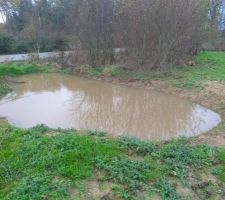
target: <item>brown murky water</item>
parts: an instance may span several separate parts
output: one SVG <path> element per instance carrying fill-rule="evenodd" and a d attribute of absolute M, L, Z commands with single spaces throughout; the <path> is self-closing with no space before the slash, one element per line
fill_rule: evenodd
<path fill-rule="evenodd" d="M 0 117 L 4 117 L 11 123 L 17 126 L 27 128 L 43 123 L 53 128 L 74 128 L 80 130 L 102 130 L 117 136 L 123 135 L 152 140 L 165 140 L 181 136 L 194 136 L 208 131 L 218 124 L 221 120 L 219 115 L 201 106 L 189 102 L 189 101 L 165 94 L 149 90 L 139 89 L 115 85 L 99 81 L 89 80 L 78 78 L 73 76 L 56 74 L 42 74 L 38 75 L 30 75 L 22 76 L 19 81 L 25 81 L 25 84 L 18 84 L 14 93 L 11 93 L 0 101 Z"/>

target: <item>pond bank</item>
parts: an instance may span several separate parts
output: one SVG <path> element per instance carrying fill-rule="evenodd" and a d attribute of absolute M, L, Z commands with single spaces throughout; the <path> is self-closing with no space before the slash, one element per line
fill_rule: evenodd
<path fill-rule="evenodd" d="M 0 125 L 0 199 L 4 200 L 27 199 L 36 200 L 43 199 L 63 199 L 67 200 L 78 199 L 110 199 L 114 200 L 127 199 L 180 200 L 186 199 L 195 200 L 215 199 L 223 200 L 225 195 L 225 154 L 223 138 L 225 130 L 224 121 L 224 101 L 223 94 L 225 76 L 220 69 L 224 70 L 224 54 L 222 54 L 219 65 L 211 65 L 207 69 L 203 78 L 195 74 L 199 69 L 206 70 L 196 66 L 185 70 L 185 77 L 183 72 L 176 73 L 176 77 L 184 77 L 176 79 L 174 75 L 167 77 L 152 77 L 152 72 L 143 72 L 137 77 L 138 72 L 124 72 L 113 77 L 104 75 L 91 76 L 88 72 L 81 75 L 87 77 L 140 88 L 153 89 L 186 98 L 219 112 L 223 118 L 223 123 L 209 133 L 196 138 L 175 140 L 168 142 L 146 142 L 131 138 L 119 138 L 115 139 L 108 137 L 106 133 L 95 131 L 80 132 L 75 130 L 51 129 L 43 125 L 40 125 L 30 129 L 22 129 L 6 125 Z M 37 71 L 30 67 L 23 67 L 21 71 L 14 65 L 5 75 L 33 73 L 42 72 L 39 67 Z M 186 76 L 191 71 L 192 77 Z M 45 67 L 44 73 L 48 71 Z M 220 75 L 214 77 L 215 73 Z M 218 60 L 217 56 L 213 61 Z M 0 73 L 5 71 L 0 69 Z M 218 77 L 222 79 L 217 81 Z"/>
<path fill-rule="evenodd" d="M 207 134 L 204 134 L 194 138 L 192 140 L 198 144 L 204 144 L 206 143 L 213 146 L 225 146 L 225 65 L 225 52 L 204 52 L 194 58 L 195 64 L 194 66 L 179 67 L 174 69 L 167 74 L 163 74 L 152 71 L 134 71 L 130 70 L 128 71 L 122 70 L 117 67 L 107 67 L 102 69 L 94 68 L 89 68 L 85 70 L 73 70 L 68 73 L 74 73 L 74 75 L 99 80 L 103 80 L 112 83 L 122 85 L 127 85 L 133 87 L 154 90 L 188 99 L 194 102 L 212 110 L 220 114 L 222 118 L 222 123 Z M 0 75 L 13 76 L 33 73 L 54 72 L 61 72 L 59 65 L 44 64 L 20 63 L 14 63 L 10 64 L 0 64 Z M 6 93 L 10 91 L 9 86 L 0 80 L 0 93 Z M 62 71 L 67 74 L 68 71 Z M 82 74 L 78 73 L 82 71 Z"/>
<path fill-rule="evenodd" d="M 132 70 L 128 71 L 125 71 L 116 67 L 109 67 L 105 69 L 98 68 L 82 70 L 82 74 L 76 72 L 76 75 L 84 77 L 91 78 L 98 80 L 103 80 L 111 83 L 139 88 L 151 89 L 184 98 L 210 109 L 220 114 L 222 118 L 222 122 L 219 126 L 208 132 L 192 139 L 197 144 L 208 144 L 212 146 L 225 146 L 225 52 L 204 52 L 193 59 L 194 66 L 177 67 L 166 74 L 160 74 L 162 73 L 147 70 L 139 71 Z"/>

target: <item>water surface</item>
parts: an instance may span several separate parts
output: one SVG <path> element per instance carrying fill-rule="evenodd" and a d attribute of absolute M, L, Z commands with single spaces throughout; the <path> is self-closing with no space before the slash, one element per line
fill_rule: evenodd
<path fill-rule="evenodd" d="M 19 81 L 25 82 L 25 84 L 18 84 L 15 88 L 15 92 L 8 95 L 0 101 L 0 117 L 4 117 L 11 123 L 19 127 L 28 128 L 42 123 L 54 128 L 74 128 L 80 130 L 102 130 L 117 136 L 129 136 L 152 140 L 165 140 L 181 136 L 194 136 L 208 131 L 218 124 L 221 120 L 218 114 L 199 105 L 194 104 L 186 100 L 169 95 L 150 90 L 139 89 L 111 84 L 100 81 L 89 80 L 67 75 L 53 74 L 41 74 L 37 75 L 28 75 L 20 77 Z"/>

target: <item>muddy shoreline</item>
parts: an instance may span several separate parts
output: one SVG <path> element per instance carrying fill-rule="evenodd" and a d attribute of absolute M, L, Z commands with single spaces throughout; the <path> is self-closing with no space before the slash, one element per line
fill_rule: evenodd
<path fill-rule="evenodd" d="M 211 146 L 218 146 L 225 147 L 225 85 L 214 81 L 208 81 L 203 85 L 205 86 L 203 90 L 191 89 L 185 89 L 176 87 L 171 81 L 163 80 L 153 80 L 145 81 L 131 78 L 127 77 L 122 77 L 100 76 L 90 76 L 86 74 L 74 73 L 73 75 L 78 76 L 76 77 L 91 79 L 108 82 L 109 83 L 120 85 L 157 91 L 176 96 L 182 98 L 187 99 L 195 103 L 203 106 L 207 108 L 216 112 L 221 115 L 222 121 L 219 126 L 206 133 L 192 138 L 193 143 L 200 144 L 207 144 Z M 3 121 L 1 118 L 0 120 L 2 123 Z"/>

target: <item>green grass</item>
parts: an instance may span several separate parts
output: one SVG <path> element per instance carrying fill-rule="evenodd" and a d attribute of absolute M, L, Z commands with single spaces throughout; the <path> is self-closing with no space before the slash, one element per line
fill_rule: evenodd
<path fill-rule="evenodd" d="M 69 196 L 68 195 L 67 189 L 70 185 L 68 181 L 59 180 L 55 179 L 50 176 L 46 174 L 33 174 L 21 179 L 19 183 L 20 184 L 16 184 L 14 190 L 9 194 L 7 198 L 10 199 L 19 200 L 24 199 L 22 200 L 37 199 L 46 199 L 44 198 L 51 199 L 56 199 L 60 200 L 65 199 Z"/>
<path fill-rule="evenodd" d="M 198 88 L 200 89 L 204 86 L 202 85 L 204 81 L 212 81 L 225 82 L 225 52 L 203 52 L 198 55 L 198 56 L 194 57 L 194 61 L 195 61 L 197 65 L 193 67 L 178 67 L 175 71 L 174 70 L 169 78 L 173 78 L 178 79 L 176 84 L 180 87 L 193 88 Z"/>
<path fill-rule="evenodd" d="M 183 198 L 179 196 L 176 191 L 176 188 L 167 181 L 164 179 L 162 179 L 157 186 L 158 186 L 159 190 L 160 190 L 160 194 L 162 198 L 162 199 L 167 200 L 180 200 Z"/>
<path fill-rule="evenodd" d="M 216 173 L 224 183 L 225 181 L 225 150 L 223 149 L 222 149 L 218 152 L 217 157 L 217 158 L 222 164 L 217 168 Z"/>
<path fill-rule="evenodd" d="M 176 140 L 166 144 L 145 142 L 134 138 L 127 138 L 111 139 L 101 132 L 93 131 L 88 131 L 87 134 L 80 134 L 74 130 L 52 130 L 42 124 L 31 129 L 21 129 L 9 126 L 0 126 L 0 199 L 6 200 L 25 199 L 37 200 L 42 199 L 70 199 L 69 189 L 75 186 L 80 182 L 96 178 L 96 171 L 103 173 L 100 182 L 110 181 L 118 185 L 115 193 L 123 199 L 136 199 L 138 193 L 151 190 L 153 189 L 159 193 L 164 200 L 177 199 L 182 199 L 177 193 L 175 187 L 169 184 L 166 179 L 172 176 L 183 182 L 188 183 L 187 174 L 193 168 L 200 171 L 209 167 L 214 167 L 221 181 L 225 181 L 223 173 L 225 162 L 224 157 L 224 151 L 211 148 L 207 146 L 192 146 L 188 140 Z M 53 136 L 48 136 L 44 134 L 54 131 L 61 134 Z"/>
<path fill-rule="evenodd" d="M 0 64 L 0 76 L 5 75 L 12 76 L 17 75 L 21 75 L 35 73 L 47 72 L 47 68 L 43 66 L 38 64 L 26 63 L 12 63 L 10 64 Z"/>

